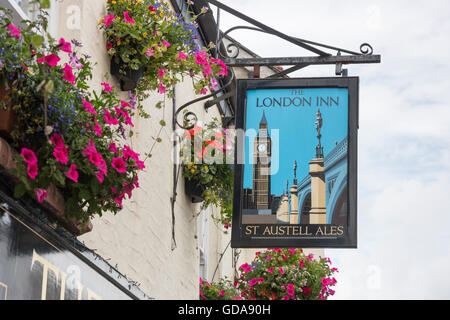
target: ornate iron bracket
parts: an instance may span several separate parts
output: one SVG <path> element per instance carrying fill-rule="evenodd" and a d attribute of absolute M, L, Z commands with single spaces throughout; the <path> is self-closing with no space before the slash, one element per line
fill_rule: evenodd
<path fill-rule="evenodd" d="M 227 6 L 216 0 L 204 0 L 217 7 L 217 16 L 216 27 L 217 27 L 215 56 L 222 59 L 228 67 L 239 67 L 252 66 L 256 76 L 259 76 L 259 71 L 260 66 L 275 66 L 279 65 L 290 66 L 290 68 L 278 72 L 269 76 L 269 78 L 276 78 L 285 76 L 292 72 L 306 67 L 312 65 L 336 65 L 335 73 L 338 75 L 347 76 L 347 70 L 342 68 L 344 64 L 352 64 L 381 63 L 381 55 L 373 55 L 373 49 L 371 45 L 367 43 L 361 44 L 358 52 L 345 49 L 287 35 L 255 20 Z M 231 38 L 227 37 L 229 33 L 239 29 L 245 29 L 274 35 L 300 47 L 316 55 L 313 56 L 294 57 L 254 58 L 237 58 L 239 54 L 240 45 Z M 194 112 L 190 111 L 185 112 L 183 118 L 183 125 L 178 122 L 179 113 L 194 103 L 214 97 L 214 99 L 206 102 L 204 106 L 206 110 L 220 101 L 234 96 L 235 92 L 229 90 L 235 79 L 233 69 L 229 68 L 231 75 L 227 83 L 218 90 L 211 93 L 188 102 L 179 107 L 174 114 L 174 121 L 178 127 L 189 130 L 193 128 L 198 121 L 198 117 Z M 224 32 L 220 32 L 220 10 L 223 10 L 255 26 L 236 26 L 231 28 Z M 223 43 L 225 38 L 231 42 L 227 44 Z M 336 53 L 332 54 L 324 50 L 333 51 Z M 217 96 L 222 91 L 227 93 Z"/>
<path fill-rule="evenodd" d="M 381 62 L 381 55 L 373 55 L 373 49 L 371 45 L 367 43 L 361 44 L 358 52 L 345 49 L 287 35 L 276 30 L 253 19 L 227 6 L 216 0 L 208 0 L 209 3 L 217 7 L 218 23 L 221 9 L 255 26 L 235 26 L 222 33 L 217 39 L 216 47 L 218 55 L 228 66 L 233 67 L 253 66 L 254 68 L 260 66 L 292 65 L 292 67 L 269 76 L 270 78 L 274 78 L 284 76 L 292 72 L 311 65 L 336 64 L 336 75 L 346 75 L 345 70 L 341 68 L 344 64 L 367 63 L 377 63 Z M 274 35 L 294 44 L 317 55 L 310 57 L 255 58 L 246 58 L 238 59 L 239 51 L 239 45 L 230 38 L 227 39 L 231 42 L 225 46 L 223 43 L 224 38 L 231 32 L 240 29 L 245 29 Z M 323 50 L 329 50 L 337 52 L 335 55 Z M 221 51 L 220 47 L 226 47 L 226 52 Z M 234 53 L 232 48 L 235 48 Z"/>
<path fill-rule="evenodd" d="M 183 124 L 178 123 L 178 119 L 179 113 L 185 109 L 189 106 L 195 103 L 208 99 L 212 97 L 216 97 L 218 93 L 220 93 L 231 86 L 233 84 L 235 77 L 233 70 L 231 68 L 227 71 L 231 74 L 230 75 L 228 82 L 219 89 L 208 94 L 195 99 L 188 102 L 177 108 L 174 114 L 174 120 L 178 127 L 183 129 L 188 130 L 192 129 L 198 121 L 197 115 L 191 111 L 185 112 L 183 116 Z M 226 99 L 235 94 L 232 90 L 231 93 L 220 96 L 213 100 L 205 102 L 205 109 L 208 110 L 208 108 L 222 100 Z"/>

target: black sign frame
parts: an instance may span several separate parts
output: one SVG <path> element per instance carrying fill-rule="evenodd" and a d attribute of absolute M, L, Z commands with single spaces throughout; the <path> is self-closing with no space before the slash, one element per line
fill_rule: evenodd
<path fill-rule="evenodd" d="M 301 224 L 296 225 L 282 224 L 261 224 L 256 228 L 254 224 L 249 229 L 249 224 L 242 224 L 243 204 L 243 194 L 244 164 L 242 164 L 242 152 L 246 149 L 244 137 L 237 135 L 235 155 L 235 168 L 231 244 L 233 248 L 338 248 L 357 248 L 357 133 L 359 126 L 359 77 L 328 77 L 326 78 L 304 78 L 274 79 L 239 79 L 237 85 L 237 98 L 236 129 L 246 130 L 247 100 L 247 91 L 262 89 L 297 89 L 320 88 L 346 88 L 348 92 L 348 126 L 347 177 L 348 190 L 347 195 L 348 210 L 347 217 L 347 225 L 342 233 L 336 231 L 336 226 L 324 224 L 308 224 L 309 228 L 303 229 Z M 267 236 L 271 234 L 270 228 L 277 228 L 275 233 L 285 236 Z M 262 236 L 261 230 L 269 230 L 266 236 Z M 326 236 L 328 232 L 332 236 Z M 285 228 L 280 230 L 280 226 Z M 330 230 L 333 226 L 335 230 Z"/>

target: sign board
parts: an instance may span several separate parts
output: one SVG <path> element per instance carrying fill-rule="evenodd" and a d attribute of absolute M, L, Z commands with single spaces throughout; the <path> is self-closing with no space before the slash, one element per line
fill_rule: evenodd
<path fill-rule="evenodd" d="M 109 272 L 98 267 L 88 260 L 70 250 L 55 237 L 36 226 L 29 220 L 4 202 L 0 202 L 0 300 L 98 300 L 102 299 L 113 300 L 125 300 L 138 299 L 125 288 L 121 288 Z"/>
<path fill-rule="evenodd" d="M 274 79 L 246 79 L 238 80 L 236 127 L 235 181 L 232 228 L 232 247 L 255 248 L 290 247 L 303 248 L 355 248 L 357 244 L 356 233 L 356 224 L 358 96 L 359 81 L 357 77 L 332 78 Z"/>

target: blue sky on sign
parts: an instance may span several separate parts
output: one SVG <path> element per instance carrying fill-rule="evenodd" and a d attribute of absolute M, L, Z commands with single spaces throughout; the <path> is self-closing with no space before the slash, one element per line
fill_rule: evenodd
<path fill-rule="evenodd" d="M 246 129 L 253 129 L 257 132 L 264 111 L 267 120 L 269 133 L 272 140 L 272 148 L 271 167 L 272 171 L 271 184 L 271 194 L 280 195 L 286 191 L 286 180 L 289 179 L 289 186 L 293 185 L 293 173 L 294 161 L 297 161 L 297 178 L 300 182 L 309 173 L 309 161 L 315 158 L 315 148 L 318 143 L 317 132 L 315 126 L 317 109 L 320 109 L 322 117 L 321 141 L 325 156 L 333 149 L 335 145 L 344 139 L 348 133 L 348 90 L 341 88 L 316 88 L 312 89 L 302 89 L 302 95 L 292 94 L 291 89 L 271 89 L 249 90 L 247 96 L 247 104 Z M 246 160 L 244 168 L 244 188 L 252 188 L 252 182 L 253 168 L 252 170 L 254 136 L 246 136 Z M 273 99 L 286 106 L 280 107 Z M 329 100 L 330 96 L 334 101 Z"/>
<path fill-rule="evenodd" d="M 293 36 L 357 51 L 362 43 L 367 42 L 373 46 L 375 54 L 382 54 L 382 64 L 343 66 L 349 70 L 349 75 L 360 77 L 360 125 L 358 141 L 358 249 L 327 249 L 324 254 L 330 257 L 338 269 L 335 299 L 450 299 L 450 279 L 447 274 L 450 261 L 450 214 L 448 202 L 450 186 L 450 59 L 450 2 L 445 0 L 423 1 L 389 0 L 359 1 L 354 0 L 340 1 L 307 1 L 285 0 L 276 2 L 265 0 L 223 0 L 223 3 L 277 30 Z M 262 57 L 289 57 L 314 55 L 275 37 L 261 33 L 245 30 L 229 34 Z M 334 66 L 311 66 L 296 72 L 290 77 L 334 76 Z M 220 19 L 222 30 L 246 23 L 223 12 Z"/>

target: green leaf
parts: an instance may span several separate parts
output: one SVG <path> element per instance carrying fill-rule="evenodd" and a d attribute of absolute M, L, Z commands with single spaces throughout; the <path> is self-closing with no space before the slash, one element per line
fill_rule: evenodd
<path fill-rule="evenodd" d="M 100 189 L 100 187 L 98 179 L 95 177 L 94 176 L 91 180 L 90 185 L 91 189 L 94 194 L 98 194 Z"/>
<path fill-rule="evenodd" d="M 41 0 L 41 9 L 50 9 L 51 3 L 50 5 L 50 0 Z"/>
<path fill-rule="evenodd" d="M 58 182 L 59 186 L 64 187 L 65 185 L 65 177 L 61 171 L 57 170 L 56 169 L 53 175 L 53 176 L 57 182 Z"/>
<path fill-rule="evenodd" d="M 91 197 L 91 193 L 90 191 L 86 189 L 82 189 L 82 191 L 81 189 L 79 193 L 79 197 L 80 199 L 89 200 Z"/>
<path fill-rule="evenodd" d="M 26 190 L 26 186 L 22 183 L 19 183 L 15 186 L 14 191 L 14 197 L 16 198 L 20 198 L 25 194 Z"/>
<path fill-rule="evenodd" d="M 45 87 L 45 91 L 49 93 L 52 93 L 54 88 L 54 84 L 53 80 L 49 80 L 46 84 Z"/>
<path fill-rule="evenodd" d="M 160 120 L 160 122 L 159 122 L 161 126 L 166 126 L 166 122 L 164 120 Z"/>
<path fill-rule="evenodd" d="M 31 41 L 32 43 L 35 48 L 39 48 L 42 44 L 44 41 L 44 37 L 40 35 L 38 35 L 36 34 L 31 37 Z"/>

